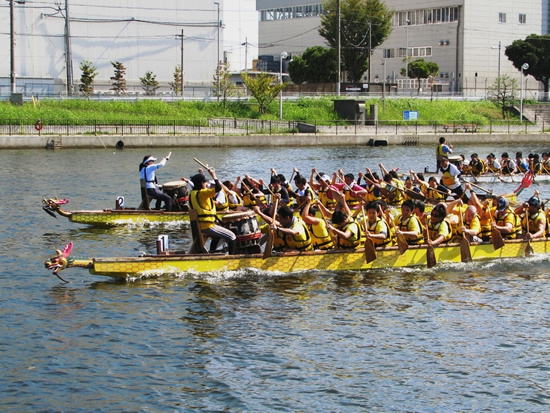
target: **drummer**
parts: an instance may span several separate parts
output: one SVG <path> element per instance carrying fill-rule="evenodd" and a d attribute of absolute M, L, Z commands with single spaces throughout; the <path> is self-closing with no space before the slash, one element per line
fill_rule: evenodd
<path fill-rule="evenodd" d="M 170 155 L 168 155 L 162 159 L 159 163 L 155 164 L 156 158 L 151 155 L 147 155 L 143 158 L 143 162 L 139 165 L 140 179 L 145 181 L 146 192 L 148 197 L 156 199 L 156 204 L 155 209 L 159 210 L 162 202 L 164 202 L 164 211 L 171 211 L 173 200 L 169 195 L 159 190 L 158 182 L 156 176 L 156 170 L 164 166 L 169 159 Z"/>
<path fill-rule="evenodd" d="M 228 246 L 228 254 L 235 254 L 236 248 L 236 236 L 232 231 L 217 224 L 216 206 L 213 200 L 222 189 L 222 185 L 217 178 L 213 168 L 209 168 L 208 171 L 214 180 L 214 187 L 207 188 L 207 178 L 202 174 L 197 174 L 191 177 L 194 189 L 191 192 L 189 200 L 189 207 L 197 211 L 200 228 L 202 233 L 212 238 L 210 245 L 210 253 L 214 253 L 220 240 L 225 240 Z"/>

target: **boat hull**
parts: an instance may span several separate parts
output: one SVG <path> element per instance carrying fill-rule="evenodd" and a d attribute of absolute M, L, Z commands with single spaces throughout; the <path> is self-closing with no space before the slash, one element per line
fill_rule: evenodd
<path fill-rule="evenodd" d="M 93 258 L 87 267 L 92 274 L 123 278 L 159 274 L 198 273 L 224 271 L 233 271 L 250 268 L 262 271 L 281 272 L 285 273 L 305 270 L 347 271 L 422 266 L 426 266 L 426 246 L 410 247 L 402 256 L 396 247 L 377 251 L 377 259 L 370 263 L 366 263 L 364 250 L 349 252 L 340 250 L 336 251 L 321 251 L 275 254 L 271 258 L 264 259 L 261 254 L 232 256 L 226 255 L 168 255 L 146 256 L 131 258 Z M 471 244 L 471 253 L 473 261 L 482 260 L 524 257 L 527 243 L 520 241 L 507 241 L 503 248 L 495 250 L 491 243 Z M 455 263 L 461 261 L 459 244 L 452 244 L 435 248 L 436 259 L 438 263 Z M 536 254 L 547 254 L 550 249 L 550 241 L 538 240 L 530 242 Z"/>
<path fill-rule="evenodd" d="M 485 174 L 475 177 L 468 175 L 462 175 L 461 177 L 465 181 L 469 181 L 475 183 L 497 184 L 500 183 L 510 183 L 521 184 L 524 175 L 503 175 L 497 176 L 493 174 Z M 540 174 L 533 178 L 533 183 L 550 183 L 550 174 Z M 435 176 L 439 181 L 439 175 L 434 173 L 425 173 L 424 176 L 426 180 L 430 177 Z"/>
<path fill-rule="evenodd" d="M 104 227 L 108 227 L 132 224 L 141 225 L 151 223 L 186 222 L 189 222 L 189 214 L 186 212 L 170 212 L 150 210 L 110 210 L 88 210 L 72 211 L 68 217 L 71 222 L 76 223 Z"/>

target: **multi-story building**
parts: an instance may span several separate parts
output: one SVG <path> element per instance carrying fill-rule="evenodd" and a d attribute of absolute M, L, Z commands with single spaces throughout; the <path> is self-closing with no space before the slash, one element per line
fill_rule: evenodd
<path fill-rule="evenodd" d="M 161 87 L 160 91 L 169 91 L 168 83 L 174 80 L 175 67 L 183 62 L 184 84 L 191 89 L 195 87 L 212 88 L 218 58 L 224 61 L 224 50 L 241 48 L 241 41 L 233 47 L 224 47 L 224 33 L 233 21 L 228 22 L 223 0 L 205 2 L 194 0 L 165 0 L 158 2 L 139 0 L 116 2 L 108 0 L 66 0 L 62 1 L 50 0 L 35 2 L 20 0 L 0 1 L 0 25 L 3 29 L 0 34 L 0 96 L 9 96 L 12 88 L 11 74 L 13 66 L 16 76 L 15 93 L 50 95 L 77 91 L 81 74 L 80 65 L 85 60 L 90 61 L 98 69 L 94 84 L 96 91 L 109 92 L 114 74 L 112 62 L 120 61 L 125 67 L 128 93 L 143 93 L 140 80 L 148 70 L 154 74 Z M 231 0 L 228 8 L 239 11 L 240 1 Z M 251 13 L 256 14 L 251 3 Z M 243 33 L 242 42 L 247 39 Z M 13 31 L 9 25 L 13 22 Z"/>
<path fill-rule="evenodd" d="M 476 95 L 483 96 L 485 88 L 493 84 L 499 74 L 512 76 L 519 82 L 519 73 L 504 54 L 505 47 L 517 39 L 523 39 L 532 34 L 548 33 L 548 0 L 526 0 L 521 2 L 510 0 L 434 0 L 430 1 L 402 0 L 385 0 L 386 6 L 394 12 L 392 33 L 386 41 L 373 52 L 370 77 L 371 82 L 382 82 L 384 78 L 396 83 L 401 90 L 416 89 L 416 85 L 407 81 L 400 73 L 405 66 L 404 58 L 408 55 L 412 59 L 420 58 L 437 63 L 441 71 L 435 81 L 441 91 L 462 92 L 470 96 Z M 325 40 L 317 32 L 322 11 L 322 2 L 313 0 L 257 0 L 256 6 L 260 16 L 259 32 L 260 56 L 273 56 L 277 62 L 282 51 L 292 54 L 299 54 L 309 47 L 317 45 L 327 46 Z M 537 90 L 539 85 L 533 78 L 524 78 L 525 86 L 532 91 Z"/>

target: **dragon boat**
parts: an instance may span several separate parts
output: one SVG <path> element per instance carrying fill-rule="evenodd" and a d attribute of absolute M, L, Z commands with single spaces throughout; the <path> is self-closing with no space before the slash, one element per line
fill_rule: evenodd
<path fill-rule="evenodd" d="M 167 274 L 205 273 L 246 269 L 254 269 L 262 271 L 287 273 L 312 270 L 327 271 L 359 271 L 375 269 L 423 266 L 428 266 L 428 247 L 424 245 L 418 246 L 410 246 L 402 255 L 397 247 L 392 247 L 376 250 L 376 259 L 367 262 L 364 249 L 350 251 L 342 250 L 274 253 L 266 258 L 260 253 L 234 255 L 216 254 L 192 254 L 167 252 L 135 257 L 93 258 L 78 258 L 72 255 L 73 244 L 69 243 L 61 250 L 56 250 L 56 255 L 45 262 L 45 267 L 64 281 L 59 275 L 60 271 L 77 267 L 88 269 L 91 274 L 120 278 L 144 277 Z M 506 241 L 503 247 L 497 249 L 489 242 L 470 244 L 471 261 L 524 257 L 532 253 L 543 254 L 550 252 L 550 239 L 539 239 L 528 242 L 521 240 Z M 448 244 L 433 248 L 436 263 L 456 263 L 462 261 L 460 244 Z"/>
<path fill-rule="evenodd" d="M 118 201 L 115 209 L 89 210 L 82 210 L 70 211 L 61 207 L 68 203 L 69 199 L 48 198 L 42 199 L 43 209 L 50 215 L 57 218 L 57 215 L 68 218 L 70 222 L 101 227 L 111 227 L 115 226 L 137 224 L 163 223 L 189 221 L 189 215 L 187 211 L 168 212 L 163 210 L 150 210 L 121 207 Z"/>
<path fill-rule="evenodd" d="M 462 180 L 475 183 L 495 184 L 504 183 L 521 184 L 524 177 L 524 175 L 498 175 L 490 173 L 486 173 L 478 176 L 468 175 L 464 174 L 461 176 Z M 534 176 L 532 182 L 535 183 L 550 183 L 550 174 L 541 174 Z M 424 178 L 427 180 L 433 176 L 439 180 L 440 176 L 436 173 L 431 172 L 427 173 L 424 173 Z"/>

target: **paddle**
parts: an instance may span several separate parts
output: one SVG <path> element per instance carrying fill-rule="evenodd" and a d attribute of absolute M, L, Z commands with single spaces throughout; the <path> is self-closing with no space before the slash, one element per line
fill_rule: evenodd
<path fill-rule="evenodd" d="M 493 191 L 491 190 L 486 189 L 470 181 L 467 182 L 471 183 L 469 184 L 485 192 L 490 195 L 493 195 Z"/>
<path fill-rule="evenodd" d="M 433 245 L 430 245 L 429 240 L 430 242 L 430 232 L 429 227 L 426 228 L 427 248 L 426 256 L 427 260 L 427 267 L 430 268 L 434 267 L 437 263 L 435 255 L 435 251 Z"/>
<path fill-rule="evenodd" d="M 493 227 L 492 226 L 491 233 L 491 240 L 493 244 L 494 248 L 495 251 L 503 247 L 505 244 L 504 240 L 501 233 L 497 228 Z M 492 224 L 493 220 L 489 210 L 488 212 L 491 224 Z"/>
<path fill-rule="evenodd" d="M 274 240 L 274 232 L 275 231 L 270 228 L 266 245 L 263 256 L 264 259 L 268 258 L 272 256 L 272 252 Z M 272 216 L 272 225 L 275 221 L 276 216 L 277 212 L 278 202 L 278 198 L 276 198 L 273 207 L 274 208 Z"/>
<path fill-rule="evenodd" d="M 472 260 L 470 247 L 470 243 L 466 236 L 465 232 L 463 230 L 462 234 L 462 238 L 460 242 L 461 261 L 466 263 L 467 262 L 471 262 Z M 460 223 L 461 227 L 464 227 L 463 218 L 462 212 L 460 210 Z"/>
<path fill-rule="evenodd" d="M 530 235 L 529 238 L 527 240 L 527 245 L 525 249 L 525 254 L 526 256 L 530 256 L 534 254 L 534 251 L 532 245 L 531 247 L 530 239 Z M 529 212 L 530 211 L 526 210 L 526 231 L 528 235 L 529 233 Z"/>
<path fill-rule="evenodd" d="M 401 255 L 409 248 L 409 246 L 403 234 L 397 232 L 396 237 L 397 239 L 398 249 Z M 379 208 L 380 214 L 388 229 L 389 232 L 390 228 L 390 227 L 387 221 L 384 217 L 384 214 L 380 205 L 377 207 Z"/>
<path fill-rule="evenodd" d="M 361 206 L 363 218 L 365 231 L 365 257 L 367 264 L 377 259 L 375 247 L 373 240 L 369 237 L 368 222 L 365 214 L 364 205 Z"/>

